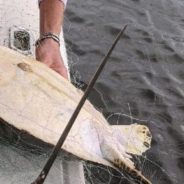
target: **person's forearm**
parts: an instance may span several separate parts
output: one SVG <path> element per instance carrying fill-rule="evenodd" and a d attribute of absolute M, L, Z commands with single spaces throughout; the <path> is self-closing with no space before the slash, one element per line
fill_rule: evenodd
<path fill-rule="evenodd" d="M 46 33 L 50 32 L 55 33 L 59 35 L 61 30 L 62 24 L 63 26 L 64 9 L 64 5 L 61 1 L 57 0 L 43 0 L 40 4 L 40 34 Z"/>
<path fill-rule="evenodd" d="M 65 78 L 68 79 L 68 76 L 66 68 L 65 68 L 63 60 L 61 54 L 60 44 L 58 44 L 59 40 L 59 39 L 55 34 L 59 36 L 63 24 L 64 10 L 67 0 L 38 0 L 40 9 L 40 37 L 37 41 L 35 53 L 36 55 L 36 59 L 41 62 L 45 64 Z M 45 37 L 46 34 L 47 36 L 49 32 L 54 34 L 49 34 L 52 35 L 56 36 L 56 37 Z"/>

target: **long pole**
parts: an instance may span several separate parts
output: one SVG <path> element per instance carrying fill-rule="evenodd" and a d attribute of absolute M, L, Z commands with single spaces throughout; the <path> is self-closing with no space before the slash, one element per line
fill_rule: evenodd
<path fill-rule="evenodd" d="M 50 156 L 41 172 L 35 181 L 32 183 L 30 184 L 43 184 L 54 162 L 59 152 L 71 129 L 80 111 L 88 96 L 95 83 L 104 67 L 114 48 L 121 37 L 124 33 L 127 27 L 127 24 L 118 34 L 114 42 L 109 50 L 107 54 L 102 61 L 96 72 L 90 82 L 81 99 L 75 110 L 70 119 L 62 134 L 53 150 L 52 154 Z"/>

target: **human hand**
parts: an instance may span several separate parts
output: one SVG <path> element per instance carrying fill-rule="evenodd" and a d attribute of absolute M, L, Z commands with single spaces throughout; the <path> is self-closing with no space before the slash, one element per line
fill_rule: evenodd
<path fill-rule="evenodd" d="M 46 39 L 42 41 L 38 47 L 36 47 L 36 59 L 41 62 L 45 64 L 52 69 L 61 75 L 65 78 L 68 79 L 67 71 L 64 65 L 63 60 L 61 56 L 60 49 L 59 45 L 54 40 L 50 39 Z"/>

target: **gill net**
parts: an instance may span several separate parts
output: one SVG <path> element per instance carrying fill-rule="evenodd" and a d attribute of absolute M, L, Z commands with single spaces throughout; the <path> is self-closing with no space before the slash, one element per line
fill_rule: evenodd
<path fill-rule="evenodd" d="M 165 1 L 157 2 L 145 1 L 117 1 L 113 2 L 109 1 L 89 1 L 84 5 L 84 1 L 80 0 L 77 4 L 74 0 L 70 0 L 66 11 L 65 20 L 65 33 L 68 53 L 73 83 L 80 88 L 85 88 L 97 65 L 117 31 L 120 29 L 119 22 L 129 23 L 130 27 L 125 38 L 122 42 L 112 58 L 111 62 L 102 75 L 91 95 L 90 99 L 104 115 L 110 124 L 119 125 L 137 123 L 143 124 L 149 126 L 153 136 L 152 149 L 141 156 L 134 156 L 134 161 L 138 169 L 149 179 L 154 183 L 161 184 L 178 184 L 183 182 L 184 162 L 183 152 L 184 148 L 183 104 L 182 100 L 184 95 L 183 88 L 183 61 L 184 57 L 183 52 L 184 45 L 183 28 L 183 11 L 184 4 L 181 0 L 167 2 Z M 10 128 L 9 136 L 5 136 L 3 131 L 0 137 L 0 183 L 8 184 L 15 183 L 29 183 L 33 181 L 41 169 L 46 160 L 50 154 L 51 148 L 43 148 L 43 146 L 26 142 Z M 26 50 L 30 49 L 26 44 L 28 37 L 24 30 L 31 30 L 31 41 L 32 54 L 34 54 L 34 43 L 38 34 L 38 21 L 29 7 L 35 6 L 36 2 L 30 5 L 28 1 L 18 3 L 14 1 L 0 1 L 1 15 L 0 19 L 1 23 L 0 33 L 1 37 L 1 45 L 9 46 L 11 42 L 9 35 L 11 31 L 10 28 L 21 28 L 21 32 L 15 35 L 15 38 L 19 37 L 21 33 L 25 34 L 25 38 L 18 45 Z M 83 165 L 86 183 L 93 184 L 126 184 L 137 183 L 130 176 L 120 171 L 90 162 L 81 161 Z M 69 162 L 75 165 L 76 158 L 63 152 L 56 160 L 46 183 L 59 184 L 71 177 L 62 163 Z M 80 177 L 75 176 L 76 182 L 80 182 Z M 26 21 L 23 20 L 24 16 L 31 17 Z M 97 14 L 102 18 L 96 19 Z M 80 5 L 84 6 L 82 11 Z M 37 26 L 34 27 L 32 22 Z"/>

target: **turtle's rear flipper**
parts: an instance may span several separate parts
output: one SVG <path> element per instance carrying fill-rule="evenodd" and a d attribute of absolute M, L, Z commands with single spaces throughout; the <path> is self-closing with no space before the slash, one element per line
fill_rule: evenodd
<path fill-rule="evenodd" d="M 135 168 L 134 163 L 129 157 L 129 155 L 124 152 L 120 147 L 118 144 L 118 142 L 114 143 L 116 142 L 113 143 L 112 140 L 105 139 L 101 144 L 101 150 L 105 159 L 109 161 L 114 165 L 125 175 L 133 181 L 132 183 L 141 184 L 151 184 L 151 182 L 142 175 L 140 171 L 139 171 Z"/>
<path fill-rule="evenodd" d="M 136 170 L 135 168 L 131 168 L 126 164 L 122 161 L 118 159 L 114 160 L 113 164 L 122 172 L 123 172 L 124 175 L 127 176 L 128 179 L 132 181 L 133 184 L 135 183 L 136 184 L 152 184 L 147 178 L 142 175 L 140 171 Z"/>

